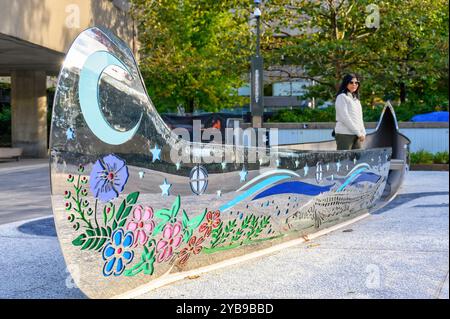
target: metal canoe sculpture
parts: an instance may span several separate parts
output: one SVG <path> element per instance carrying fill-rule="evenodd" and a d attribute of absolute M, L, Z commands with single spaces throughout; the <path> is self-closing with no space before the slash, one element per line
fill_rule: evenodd
<path fill-rule="evenodd" d="M 409 140 L 399 133 L 393 110 L 389 105 L 383 112 L 378 128 L 367 137 L 366 150 L 336 151 L 334 141 L 286 146 L 259 157 L 258 161 L 249 161 L 247 148 L 229 145 L 193 143 L 183 140 L 171 131 L 158 114 L 146 92 L 138 67 L 129 48 L 109 31 L 93 27 L 81 33 L 70 48 L 60 73 L 54 104 L 51 134 L 51 176 L 53 212 L 59 240 L 67 264 L 78 287 L 89 297 L 100 298 L 117 296 L 164 276 L 213 264 L 287 241 L 375 210 L 395 196 L 407 168 Z M 171 161 L 174 148 L 184 155 L 183 160 Z M 199 154 L 206 154 L 207 160 L 193 161 Z M 208 153 L 220 159 L 211 162 Z"/>

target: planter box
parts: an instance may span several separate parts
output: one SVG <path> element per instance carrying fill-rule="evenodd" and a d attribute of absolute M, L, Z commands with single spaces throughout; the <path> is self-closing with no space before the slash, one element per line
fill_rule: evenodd
<path fill-rule="evenodd" d="M 449 164 L 411 164 L 410 166 L 410 170 L 413 171 L 449 171 Z"/>
<path fill-rule="evenodd" d="M 22 155 L 23 149 L 21 148 L 6 148 L 0 147 L 0 159 L 9 158 L 14 158 L 18 161 Z"/>

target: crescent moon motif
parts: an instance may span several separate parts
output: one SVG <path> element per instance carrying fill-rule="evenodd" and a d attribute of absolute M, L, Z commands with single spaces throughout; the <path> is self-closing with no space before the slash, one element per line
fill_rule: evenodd
<path fill-rule="evenodd" d="M 106 51 L 97 51 L 89 56 L 83 66 L 80 72 L 79 87 L 79 100 L 82 113 L 87 124 L 90 129 L 99 139 L 108 144 L 115 145 L 119 145 L 124 143 L 131 139 L 135 134 L 140 125 L 142 118 L 142 114 L 137 124 L 131 129 L 127 131 L 118 131 L 110 125 L 104 116 L 100 108 L 99 97 L 99 84 L 101 76 L 106 68 L 113 65 L 121 68 L 130 74 L 128 68 L 118 59 L 110 53 Z"/>

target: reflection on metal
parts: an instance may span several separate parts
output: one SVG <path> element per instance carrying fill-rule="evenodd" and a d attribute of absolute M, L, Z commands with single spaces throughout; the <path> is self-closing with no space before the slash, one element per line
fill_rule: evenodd
<path fill-rule="evenodd" d="M 88 55 L 81 70 L 78 83 L 80 108 L 81 108 L 84 119 L 92 132 L 101 140 L 106 143 L 114 145 L 119 145 L 124 143 L 133 137 L 140 125 L 141 117 L 133 128 L 128 131 L 122 132 L 114 129 L 106 120 L 102 113 L 99 98 L 99 85 L 102 74 L 109 66 L 116 66 L 129 73 L 127 68 L 119 59 L 109 52 L 105 51 L 96 51 Z"/>
<path fill-rule="evenodd" d="M 124 293 L 165 275 L 209 265 L 301 236 L 375 210 L 394 197 L 401 184 L 408 161 L 408 140 L 397 132 L 393 110 L 389 105 L 385 108 L 376 133 L 367 136 L 364 150 L 336 151 L 333 142 L 294 145 L 285 149 L 273 149 L 270 157 L 259 153 L 256 163 L 249 162 L 246 153 L 248 149 L 231 145 L 194 143 L 178 138 L 160 117 L 147 94 L 137 65 L 129 48 L 108 30 L 92 28 L 81 33 L 68 52 L 58 82 L 54 103 L 51 136 L 51 194 L 56 228 L 66 262 L 77 265 L 77 286 L 90 297 L 101 298 L 110 297 Z M 107 68 L 94 87 L 87 87 L 82 75 L 86 62 L 95 52 L 107 52 L 104 56 L 114 61 L 116 68 Z M 172 160 L 169 155 L 173 147 L 179 148 L 186 158 L 193 159 L 193 155 L 206 154 L 201 163 L 192 163 L 183 159 Z M 111 125 L 106 131 L 114 135 L 103 136 L 100 132 L 106 124 Z M 103 121 L 89 121 L 96 118 L 101 105 Z M 67 144 L 70 128 L 76 133 L 76 137 Z M 98 66 L 93 65 L 93 75 L 99 77 Z M 98 108 L 92 116 L 86 105 Z M 213 161 L 212 154 L 223 154 L 217 161 Z M 315 165 L 315 174 L 309 174 L 309 167 Z M 88 101 L 91 93 L 99 96 Z"/>
<path fill-rule="evenodd" d="M 288 227 L 293 227 L 293 224 L 302 220 L 310 220 L 314 222 L 314 226 L 317 228 L 324 222 L 330 221 L 334 217 L 338 217 L 344 215 L 350 215 L 358 211 L 370 209 L 377 198 L 381 196 L 380 191 L 382 185 L 384 185 L 383 181 L 381 178 L 377 183 L 369 188 L 366 188 L 362 190 L 352 190 L 340 192 L 332 192 L 320 194 L 287 218 Z"/>
<path fill-rule="evenodd" d="M 317 163 L 316 168 L 316 181 L 317 183 L 321 183 L 322 182 L 323 174 L 323 170 L 322 165 L 321 163 Z"/>

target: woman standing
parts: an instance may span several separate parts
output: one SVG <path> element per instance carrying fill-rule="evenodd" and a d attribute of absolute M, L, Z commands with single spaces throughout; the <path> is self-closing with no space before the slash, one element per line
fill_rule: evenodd
<path fill-rule="evenodd" d="M 336 116 L 335 137 L 338 150 L 348 150 L 361 148 L 365 139 L 366 133 L 363 120 L 363 116 L 361 104 L 359 100 L 359 93 L 360 83 L 355 74 L 346 74 L 343 79 L 337 95 L 335 104 L 336 112 Z"/>

